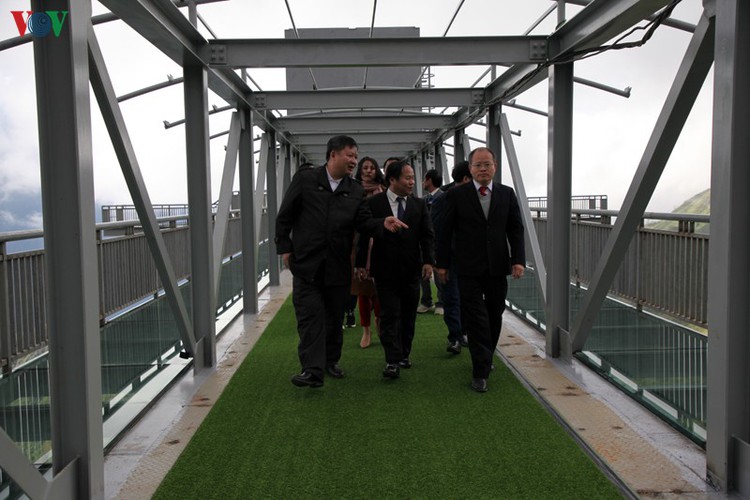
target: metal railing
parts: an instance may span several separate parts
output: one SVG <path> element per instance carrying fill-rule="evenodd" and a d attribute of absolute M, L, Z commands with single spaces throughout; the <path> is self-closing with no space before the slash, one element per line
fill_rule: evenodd
<path fill-rule="evenodd" d="M 707 223 L 710 217 L 703 215 L 646 213 L 643 220 L 676 220 L 684 232 L 653 230 L 642 225 L 634 236 L 610 289 L 610 293 L 633 302 L 638 308 L 647 307 L 704 327 L 707 323 L 707 296 L 709 241 L 708 235 L 689 232 L 698 223 Z M 573 209 L 574 218 L 571 222 L 571 257 L 570 270 L 571 278 L 575 283 L 587 284 L 592 277 L 607 240 L 613 228 L 611 221 L 617 217 L 617 211 L 601 210 Z M 546 228 L 545 207 L 536 207 L 534 223 L 545 260 L 548 246 Z"/>
<path fill-rule="evenodd" d="M 47 345 L 47 328 L 45 302 L 44 249 L 8 254 L 6 243 L 42 237 L 42 230 L 0 234 L 0 373 L 10 372 L 14 366 L 46 349 Z M 99 278 L 99 308 L 100 324 L 106 324 L 110 316 L 132 306 L 154 298 L 162 287 L 145 237 L 139 228 L 139 221 L 131 221 L 97 224 L 96 231 Z M 188 216 L 171 216 L 158 219 L 167 249 L 178 281 L 183 281 L 190 276 L 190 254 Z M 237 211 L 233 211 L 228 224 L 223 258 L 231 258 L 241 252 L 241 220 Z M 258 264 L 268 266 L 267 248 L 263 254 L 262 241 Z M 261 218 L 261 233 L 266 239 L 268 231 L 265 212 Z"/>

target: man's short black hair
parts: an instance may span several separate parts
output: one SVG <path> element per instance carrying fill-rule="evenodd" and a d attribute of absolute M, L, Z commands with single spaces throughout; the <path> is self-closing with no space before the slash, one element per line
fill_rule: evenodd
<path fill-rule="evenodd" d="M 348 147 L 358 148 L 356 141 L 351 137 L 344 135 L 338 135 L 330 138 L 327 144 L 326 160 L 330 159 L 330 156 L 333 151 L 340 151 Z"/>
<path fill-rule="evenodd" d="M 383 162 L 384 168 L 385 168 L 389 162 L 396 161 L 401 161 L 401 159 L 402 158 L 393 156 L 388 158 Z"/>
<path fill-rule="evenodd" d="M 314 168 L 315 166 L 313 163 L 309 162 L 305 162 L 298 167 L 298 170 L 302 170 L 310 168 Z"/>
<path fill-rule="evenodd" d="M 439 171 L 435 169 L 429 169 L 425 174 L 425 180 L 429 179 L 434 187 L 437 188 L 441 187 L 443 183 L 443 178 Z"/>
<path fill-rule="evenodd" d="M 401 177 L 404 167 L 411 165 L 405 160 L 399 160 L 390 164 L 386 167 L 385 176 L 385 182 L 387 186 L 390 186 L 390 178 L 398 179 Z"/>
<path fill-rule="evenodd" d="M 466 177 L 472 178 L 469 167 L 469 161 L 462 161 L 454 165 L 451 175 L 454 182 L 458 183 L 462 181 Z"/>

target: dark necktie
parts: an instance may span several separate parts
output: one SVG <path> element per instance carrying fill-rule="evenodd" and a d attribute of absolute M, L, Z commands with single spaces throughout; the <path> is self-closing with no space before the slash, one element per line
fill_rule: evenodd
<path fill-rule="evenodd" d="M 405 209 L 404 204 L 405 198 L 403 197 L 397 197 L 396 200 L 398 204 L 397 211 L 397 216 L 399 220 L 403 220 L 404 219 Z"/>
<path fill-rule="evenodd" d="M 480 185 L 479 190 L 480 195 L 484 197 L 485 196 L 488 194 L 489 188 L 486 186 L 481 186 Z"/>

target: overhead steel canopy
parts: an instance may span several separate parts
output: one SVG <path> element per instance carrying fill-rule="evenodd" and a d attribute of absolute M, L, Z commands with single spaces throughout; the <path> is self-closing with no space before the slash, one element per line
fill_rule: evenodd
<path fill-rule="evenodd" d="M 180 65 L 202 65 L 208 68 L 209 88 L 232 106 L 253 109 L 257 118 L 254 122 L 263 129 L 276 131 L 275 139 L 282 144 L 290 144 L 302 153 L 313 134 L 324 143 L 323 138 L 339 133 L 353 134 L 363 149 L 383 143 L 370 133 L 421 134 L 424 138 L 419 151 L 430 151 L 434 144 L 452 136 L 456 129 L 465 127 L 480 120 L 490 106 L 513 98 L 547 77 L 547 66 L 561 57 L 574 57 L 576 52 L 602 44 L 669 5 L 671 0 L 594 0 L 549 36 L 451 37 L 435 38 L 404 37 L 394 38 L 304 38 L 296 39 L 206 40 L 169 0 L 102 0 L 102 4 Z M 253 92 L 231 67 L 284 67 L 288 68 L 396 66 L 463 65 L 468 64 L 512 65 L 485 88 L 455 89 L 422 88 L 410 89 L 345 89 L 285 92 Z M 396 115 L 385 115 L 384 110 L 417 110 L 441 107 L 458 109 L 450 114 L 415 115 L 407 112 Z M 329 110 L 379 110 L 381 116 L 342 116 Z M 278 119 L 271 113 L 281 111 L 296 114 Z M 299 116 L 307 110 L 321 110 L 317 116 Z"/>
<path fill-rule="evenodd" d="M 323 39 L 222 39 L 209 41 L 209 45 L 201 48 L 200 53 L 205 63 L 211 67 L 258 68 L 285 67 L 398 66 L 456 65 L 474 65 L 503 63 L 543 62 L 547 56 L 547 36 L 503 36 L 499 37 L 399 38 L 345 38 Z"/>

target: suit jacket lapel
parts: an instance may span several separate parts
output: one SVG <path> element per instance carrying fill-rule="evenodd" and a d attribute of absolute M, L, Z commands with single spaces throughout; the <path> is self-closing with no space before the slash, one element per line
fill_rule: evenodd
<path fill-rule="evenodd" d="M 466 194 L 469 199 L 469 203 L 473 206 L 478 215 L 483 219 L 485 219 L 484 211 L 482 209 L 481 204 L 479 200 L 479 194 L 472 181 L 466 185 L 471 187 L 466 189 Z"/>
<path fill-rule="evenodd" d="M 330 182 L 329 182 L 325 165 L 321 167 L 319 167 L 318 176 L 317 174 L 318 189 L 324 189 L 330 192 L 332 191 L 330 186 Z"/>

